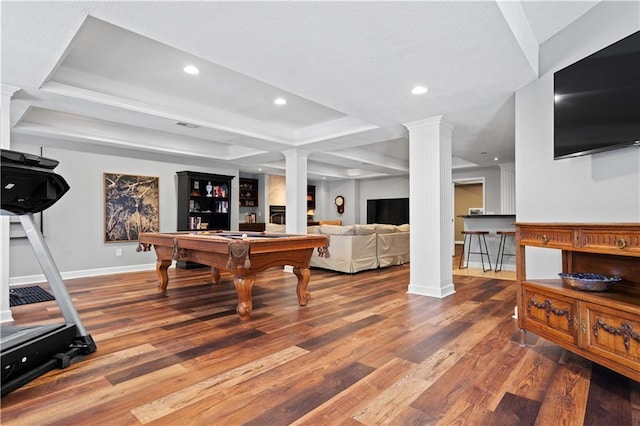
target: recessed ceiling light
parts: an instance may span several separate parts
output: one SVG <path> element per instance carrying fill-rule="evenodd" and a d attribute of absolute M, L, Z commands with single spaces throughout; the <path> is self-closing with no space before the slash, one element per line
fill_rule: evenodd
<path fill-rule="evenodd" d="M 196 66 L 192 65 L 188 65 L 183 68 L 184 72 L 188 74 L 195 75 L 199 73 L 199 69 Z"/>
<path fill-rule="evenodd" d="M 279 97 L 274 100 L 274 104 L 279 105 L 285 105 L 287 103 L 286 99 Z"/>
<path fill-rule="evenodd" d="M 258 171 L 262 171 L 263 169 L 262 168 L 258 168 Z"/>
<path fill-rule="evenodd" d="M 426 93 L 428 90 L 428 88 L 424 86 L 416 86 L 412 89 L 411 93 L 415 95 L 418 95 Z"/>
<path fill-rule="evenodd" d="M 498 161 L 500 159 L 498 157 L 494 157 L 494 161 Z"/>

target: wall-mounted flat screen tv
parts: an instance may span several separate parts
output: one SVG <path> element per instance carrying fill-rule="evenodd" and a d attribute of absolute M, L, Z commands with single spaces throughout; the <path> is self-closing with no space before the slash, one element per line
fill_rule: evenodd
<path fill-rule="evenodd" d="M 640 148 L 640 31 L 627 37 L 569 66 L 554 73 L 554 158 L 558 159 L 590 154 L 636 145 Z"/>
<path fill-rule="evenodd" d="M 395 199 L 371 199 L 367 200 L 367 223 L 372 224 L 374 223 L 400 225 L 409 223 L 409 198 L 397 198 Z"/>

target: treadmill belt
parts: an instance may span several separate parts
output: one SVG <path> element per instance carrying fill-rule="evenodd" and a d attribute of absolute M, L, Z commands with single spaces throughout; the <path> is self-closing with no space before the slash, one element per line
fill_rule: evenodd
<path fill-rule="evenodd" d="M 28 304 L 56 300 L 53 296 L 38 286 L 30 286 L 28 287 L 21 287 L 10 289 L 10 306 L 15 306 Z"/>

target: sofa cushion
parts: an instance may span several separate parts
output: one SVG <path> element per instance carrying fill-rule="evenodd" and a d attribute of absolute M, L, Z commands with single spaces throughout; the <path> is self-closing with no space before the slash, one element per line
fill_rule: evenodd
<path fill-rule="evenodd" d="M 381 234 L 392 233 L 396 232 L 396 225 L 386 224 L 375 224 L 375 231 L 377 234 Z"/>
<path fill-rule="evenodd" d="M 375 225 L 371 224 L 355 224 L 354 227 L 354 231 L 356 235 L 367 235 L 375 233 Z"/>
<path fill-rule="evenodd" d="M 320 226 L 316 225 L 312 225 L 314 226 L 307 226 L 307 234 L 320 234 Z"/>
<path fill-rule="evenodd" d="M 268 232 L 281 233 L 285 233 L 286 231 L 286 225 L 281 224 L 267 223 L 266 223 L 265 227 L 265 231 Z"/>
<path fill-rule="evenodd" d="M 396 230 L 399 232 L 410 232 L 410 225 L 408 224 L 404 224 L 396 226 Z"/>
<path fill-rule="evenodd" d="M 353 226 L 349 226 L 327 225 L 320 225 L 320 233 L 330 235 L 355 235 Z"/>

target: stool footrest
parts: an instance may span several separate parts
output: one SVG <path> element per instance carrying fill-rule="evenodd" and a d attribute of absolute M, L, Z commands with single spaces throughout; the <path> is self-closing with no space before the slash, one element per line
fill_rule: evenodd
<path fill-rule="evenodd" d="M 492 269 L 491 262 L 485 237 L 490 232 L 486 231 L 462 231 L 463 236 L 464 234 L 462 255 L 459 264 L 459 269 L 463 269 L 468 268 L 469 259 L 469 255 L 474 254 L 479 254 L 481 259 L 482 267 L 483 271 L 488 271 Z M 479 251 L 471 251 L 471 245 L 474 235 L 476 236 L 478 243 Z M 486 256 L 488 265 L 489 265 L 488 270 L 485 266 L 484 257 Z"/>
<path fill-rule="evenodd" d="M 515 231 L 498 231 L 497 233 L 500 237 L 497 256 L 496 259 L 495 272 L 500 272 L 503 266 L 504 256 L 516 256 L 516 253 L 509 253 L 505 252 L 506 241 L 507 237 L 512 237 L 510 238 L 515 239 Z"/>

